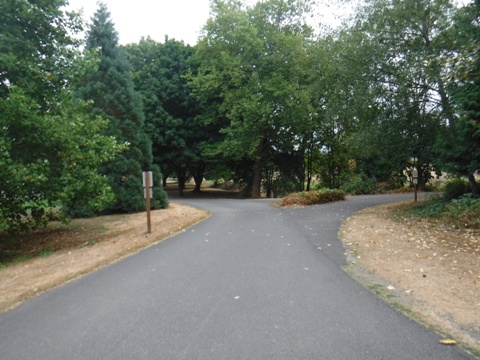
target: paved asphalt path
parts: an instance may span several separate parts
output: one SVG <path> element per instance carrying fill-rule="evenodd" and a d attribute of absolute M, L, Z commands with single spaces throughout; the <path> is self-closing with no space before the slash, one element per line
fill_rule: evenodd
<path fill-rule="evenodd" d="M 380 203 L 405 199 L 401 196 L 361 196 L 342 202 L 299 209 L 277 209 L 264 200 L 191 200 L 182 202 L 213 211 L 213 216 L 179 235 L 108 267 L 42 295 L 9 312 L 0 315 L 0 360 L 149 359 L 289 359 L 353 360 L 358 359 L 474 359 L 457 347 L 441 345 L 438 336 L 403 316 L 350 278 L 341 268 L 345 261 L 344 252 L 337 236 L 341 221 L 359 209 Z"/>

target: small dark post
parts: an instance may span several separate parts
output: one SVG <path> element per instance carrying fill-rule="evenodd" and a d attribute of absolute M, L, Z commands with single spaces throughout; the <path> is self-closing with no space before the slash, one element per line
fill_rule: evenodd
<path fill-rule="evenodd" d="M 417 202 L 417 198 L 418 182 L 418 171 L 417 169 L 413 169 L 412 171 L 412 175 L 413 181 L 415 192 L 414 198 L 415 202 Z"/>
<path fill-rule="evenodd" d="M 151 234 L 151 205 L 150 203 L 153 184 L 152 172 L 143 172 L 143 181 L 145 196 L 146 201 L 147 223 L 147 232 Z"/>

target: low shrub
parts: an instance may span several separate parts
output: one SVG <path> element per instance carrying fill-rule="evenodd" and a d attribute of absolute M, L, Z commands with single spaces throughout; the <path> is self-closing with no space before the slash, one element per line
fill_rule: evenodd
<path fill-rule="evenodd" d="M 286 196 L 280 201 L 280 206 L 304 206 L 320 204 L 333 202 L 338 201 L 345 200 L 345 194 L 342 190 L 334 189 L 328 189 L 324 188 L 322 189 L 314 190 L 314 191 L 294 193 Z"/>
<path fill-rule="evenodd" d="M 443 212 L 448 204 L 443 197 L 437 196 L 433 196 L 424 201 L 417 202 L 405 208 L 402 215 L 405 216 L 421 217 L 426 218 L 435 218 L 440 216 Z"/>
<path fill-rule="evenodd" d="M 457 224 L 458 226 L 472 228 L 480 228 L 480 198 L 475 198 L 470 194 L 466 194 L 461 197 L 457 199 L 454 199 L 448 203 L 442 215 L 449 222 Z"/>
<path fill-rule="evenodd" d="M 459 178 L 457 178 L 450 181 L 446 184 L 445 183 L 444 194 L 444 199 L 448 201 L 455 199 L 457 199 L 470 192 L 470 188 L 469 184 L 466 180 Z"/>
<path fill-rule="evenodd" d="M 272 187 L 273 197 L 281 197 L 291 193 L 298 190 L 300 186 L 297 181 L 293 178 L 286 176 L 279 176 L 281 177 L 275 179 L 272 183 Z"/>
<path fill-rule="evenodd" d="M 342 184 L 341 189 L 345 192 L 352 195 L 356 195 L 373 194 L 377 192 L 376 180 L 373 178 L 366 178 L 368 177 L 358 175 L 346 183 Z"/>
<path fill-rule="evenodd" d="M 407 207 L 402 210 L 401 216 L 414 217 L 432 218 L 442 223 L 445 223 L 459 227 L 480 229 L 480 198 L 474 198 L 471 194 L 467 194 L 459 198 L 447 201 L 442 197 L 438 196 L 430 198 L 422 202 L 419 202 Z"/>

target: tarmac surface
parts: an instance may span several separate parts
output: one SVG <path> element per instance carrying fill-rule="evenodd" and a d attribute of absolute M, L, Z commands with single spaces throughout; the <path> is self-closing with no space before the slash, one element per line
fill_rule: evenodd
<path fill-rule="evenodd" d="M 345 263 L 344 250 L 337 234 L 342 221 L 360 209 L 382 203 L 410 199 L 410 195 L 353 196 L 346 201 L 297 209 L 282 209 L 271 206 L 269 200 L 210 200 L 192 199 L 175 201 L 212 211 L 212 216 L 182 233 L 112 265 L 46 293 L 0 316 L 0 360 L 19 359 L 52 360 L 60 359 L 209 359 L 324 359 L 328 360 L 385 359 L 475 359 L 458 347 L 441 345 L 439 336 L 407 318 L 349 277 L 341 268 Z"/>

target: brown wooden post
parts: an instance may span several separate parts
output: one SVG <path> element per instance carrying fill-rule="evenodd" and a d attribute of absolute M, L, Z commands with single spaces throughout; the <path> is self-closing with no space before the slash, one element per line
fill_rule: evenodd
<path fill-rule="evenodd" d="M 151 233 L 151 215 L 150 192 L 151 188 L 149 172 L 144 172 L 145 180 L 146 205 L 147 219 L 147 233 Z"/>

